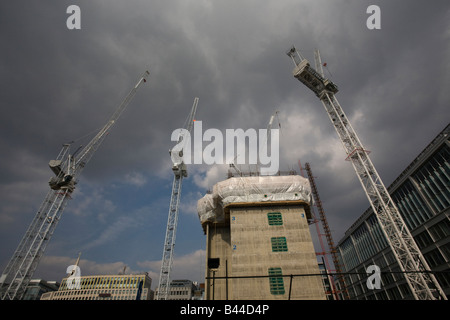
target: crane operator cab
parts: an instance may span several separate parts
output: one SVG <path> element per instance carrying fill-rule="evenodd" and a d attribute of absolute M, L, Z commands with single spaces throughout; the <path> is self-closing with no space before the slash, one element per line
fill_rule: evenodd
<path fill-rule="evenodd" d="M 55 177 L 51 177 L 49 181 L 50 188 L 53 190 L 67 190 L 71 192 L 75 189 L 75 181 L 70 173 L 71 172 L 65 173 L 61 167 L 62 161 L 60 160 L 50 160 L 49 165 L 50 169 L 55 173 Z"/>

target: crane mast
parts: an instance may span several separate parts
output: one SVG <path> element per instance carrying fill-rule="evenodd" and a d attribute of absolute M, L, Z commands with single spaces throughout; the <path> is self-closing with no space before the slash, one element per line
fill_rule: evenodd
<path fill-rule="evenodd" d="M 321 101 L 342 143 L 347 155 L 347 160 L 351 161 L 355 171 L 369 200 L 371 206 L 378 219 L 379 223 L 410 288 L 413 296 L 416 300 L 433 300 L 439 298 L 446 299 L 445 294 L 436 280 L 413 238 L 369 157 L 369 153 L 363 146 L 335 96 L 338 91 L 338 87 L 328 79 L 323 76 L 322 65 L 320 59 L 320 53 L 316 49 L 315 58 L 317 71 L 311 67 L 308 61 L 293 47 L 285 53 L 294 61 L 293 76 L 314 92 Z"/>
<path fill-rule="evenodd" d="M 305 163 L 305 167 L 310 184 L 316 207 L 317 207 L 322 225 L 327 241 L 330 255 L 331 254 L 335 270 L 338 275 L 338 279 L 341 285 L 342 291 L 347 297 L 348 294 L 345 283 L 340 264 L 338 258 L 336 247 L 335 247 L 330 228 L 328 224 L 324 209 L 319 194 L 311 168 L 309 163 Z M 336 299 L 339 299 L 339 295 L 337 293 L 336 287 L 333 279 L 331 279 L 332 293 L 335 294 Z M 329 270 L 328 261 L 324 251 L 323 255 L 324 255 L 326 266 Z M 319 234 L 320 239 L 320 231 L 321 230 L 317 229 Z M 322 245 L 322 241 L 320 240 L 320 241 Z"/>
<path fill-rule="evenodd" d="M 170 204 L 164 244 L 163 249 L 162 262 L 160 272 L 160 277 L 158 291 L 158 300 L 167 300 L 170 289 L 170 273 L 172 268 L 178 218 L 179 204 L 182 186 L 182 179 L 188 175 L 186 165 L 183 160 L 183 150 L 187 137 L 187 133 L 190 133 L 193 127 L 198 102 L 199 98 L 195 98 L 192 108 L 187 120 L 187 124 L 185 129 L 180 131 L 180 135 L 178 139 L 178 143 L 175 151 L 175 148 L 170 151 L 171 155 L 176 151 L 177 155 L 176 158 L 181 160 L 173 163 L 172 170 L 174 174 Z"/>
<path fill-rule="evenodd" d="M 79 149 L 70 155 L 70 144 L 64 144 L 56 159 L 49 162 L 49 166 L 55 175 L 49 181 L 50 189 L 26 232 L 0 278 L 0 292 L 2 300 L 20 300 L 25 292 L 26 288 L 38 265 L 61 217 L 63 211 L 77 183 L 77 179 L 83 169 L 134 96 L 137 90 L 148 77 L 149 72 L 145 71 L 137 83 L 115 111 L 107 123 L 97 134 L 82 150 Z"/>

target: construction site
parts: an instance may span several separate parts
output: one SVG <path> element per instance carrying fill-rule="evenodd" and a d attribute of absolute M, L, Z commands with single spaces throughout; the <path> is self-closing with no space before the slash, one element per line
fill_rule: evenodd
<path fill-rule="evenodd" d="M 407 210 L 410 205 L 430 213 L 423 223 L 434 217 L 434 225 L 442 226 L 440 235 L 429 240 L 448 249 L 449 196 L 450 192 L 448 182 L 450 177 L 448 125 L 426 152 L 427 157 L 415 162 L 414 174 L 426 164 L 426 159 L 433 158 L 439 169 L 416 178 L 413 183 L 422 186 L 416 200 L 406 196 L 394 198 L 382 181 L 369 156 L 369 152 L 363 145 L 335 96 L 339 91 L 338 86 L 325 76 L 319 50 L 315 51 L 315 68 L 294 46 L 285 52 L 294 65 L 291 77 L 300 81 L 302 93 L 306 93 L 305 87 L 313 92 L 324 108 L 343 146 L 346 159 L 351 164 L 367 198 L 370 213 L 364 225 L 365 239 L 355 231 L 360 225 L 355 226 L 337 246 L 325 212 L 332 212 L 332 208 L 324 208 L 310 163 L 300 164 L 298 170 L 280 171 L 273 175 L 264 175 L 259 171 L 243 172 L 231 163 L 227 177 L 213 185 L 197 202 L 198 219 L 205 236 L 206 250 L 203 300 L 322 300 L 375 299 L 447 300 L 450 292 L 448 268 L 449 258 L 437 264 L 428 253 L 421 253 L 426 244 L 418 243 L 418 234 L 412 234 Z M 55 159 L 48 163 L 54 175 L 50 180 L 48 193 L 0 278 L 1 300 L 18 300 L 22 299 L 60 219 L 68 201 L 75 190 L 81 173 L 137 92 L 147 80 L 151 73 L 145 71 L 106 124 L 87 145 L 74 151 L 69 144 L 65 144 Z M 178 138 L 176 148 L 171 149 L 173 179 L 165 235 L 159 246 L 162 253 L 159 279 L 152 279 L 157 285 L 155 300 L 170 300 L 177 228 L 180 208 L 183 204 L 182 191 L 183 180 L 188 178 L 188 166 L 183 159 L 183 148 L 195 122 L 199 98 L 195 98 L 184 127 Z M 435 174 L 446 202 L 437 209 L 421 209 L 418 203 L 422 200 L 424 208 L 433 206 L 431 179 L 427 174 Z M 379 265 L 381 288 L 371 289 L 367 281 L 372 274 L 367 271 L 370 265 Z M 151 281 L 146 274 L 133 278 L 133 287 L 137 292 L 140 279 L 144 284 L 145 296 L 149 298 Z M 86 284 L 93 285 L 95 281 L 116 281 L 112 275 L 106 280 L 83 278 Z M 110 297 L 109 293 L 96 291 L 88 297 Z M 62 290 L 70 290 L 69 275 Z M 368 247 L 372 252 L 363 257 L 363 253 Z M 392 260 L 379 262 L 387 256 Z M 384 251 L 382 257 L 372 258 Z M 375 236 L 381 239 L 378 246 Z"/>

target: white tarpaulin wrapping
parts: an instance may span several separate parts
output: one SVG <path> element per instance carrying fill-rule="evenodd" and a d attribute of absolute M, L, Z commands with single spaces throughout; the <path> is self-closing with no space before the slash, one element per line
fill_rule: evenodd
<path fill-rule="evenodd" d="M 239 203 L 251 203 L 289 201 L 303 201 L 309 204 L 312 203 L 311 189 L 308 179 L 297 175 L 290 175 L 286 176 L 264 176 L 236 177 L 230 178 L 214 185 L 212 193 L 206 195 L 198 201 L 197 208 L 200 221 L 202 224 L 207 221 L 214 222 L 222 222 L 224 218 L 223 208 L 229 205 Z"/>

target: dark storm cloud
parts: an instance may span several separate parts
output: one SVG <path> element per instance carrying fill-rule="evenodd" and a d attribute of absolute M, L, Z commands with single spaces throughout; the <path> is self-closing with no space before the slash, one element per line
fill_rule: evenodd
<path fill-rule="evenodd" d="M 446 1 L 266 1 L 75 1 L 81 7 L 81 30 L 67 30 L 65 9 L 73 2 L 41 0 L 37 2 L 21 1 L 3 1 L 0 5 L 0 34 L 3 44 L 0 53 L 1 86 L 0 101 L 0 145 L 3 157 L 0 171 L 2 238 L 3 247 L 0 262 L 5 265 L 48 188 L 48 161 L 56 156 L 62 143 L 76 139 L 102 126 L 144 70 L 150 69 L 150 77 L 84 171 L 80 183 L 85 183 L 81 195 L 89 197 L 91 189 L 97 189 L 98 203 L 117 203 L 118 199 L 108 199 L 111 184 L 130 183 L 131 176 L 139 177 L 141 187 L 154 188 L 151 181 L 166 181 L 169 189 L 172 176 L 168 151 L 173 146 L 170 137 L 173 130 L 182 126 L 196 96 L 200 98 L 197 116 L 205 128 L 265 128 L 273 111 L 280 111 L 281 137 L 281 170 L 298 169 L 297 160 L 311 164 L 336 240 L 369 205 L 358 181 L 320 101 L 290 74 L 294 65 L 284 53 L 294 44 L 313 65 L 313 49 L 319 48 L 333 79 L 341 89 L 337 96 L 366 148 L 371 150 L 372 159 L 385 183 L 389 184 L 448 122 L 449 52 L 449 9 Z M 97 212 L 78 199 L 71 212 L 93 218 L 108 231 L 117 226 L 114 209 Z M 191 166 L 190 171 L 201 191 L 223 178 L 221 171 L 205 166 Z M 372 3 L 381 7 L 381 30 L 368 30 L 366 9 Z M 100 243 L 107 235 L 105 230 L 93 243 Z"/>

